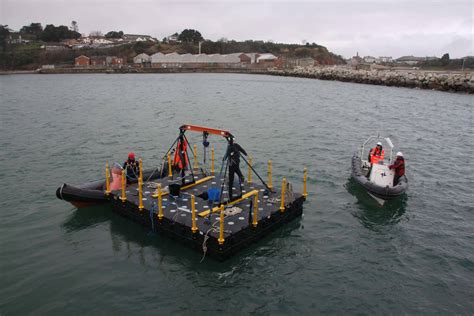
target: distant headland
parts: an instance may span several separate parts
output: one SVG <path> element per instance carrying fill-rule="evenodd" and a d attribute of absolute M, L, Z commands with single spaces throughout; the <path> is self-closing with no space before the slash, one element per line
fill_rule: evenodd
<path fill-rule="evenodd" d="M 144 34 L 127 34 L 122 31 L 111 31 L 105 34 L 98 31 L 85 35 L 79 33 L 77 24 L 74 20 L 70 26 L 56 26 L 49 24 L 44 27 L 39 23 L 32 23 L 23 27 L 18 31 L 11 30 L 7 25 L 0 25 L 0 74 L 21 73 L 124 73 L 217 72 L 262 73 L 276 75 L 295 76 L 373 84 L 423 88 L 447 91 L 474 93 L 472 72 L 474 68 L 474 57 L 470 56 L 459 59 L 450 59 L 448 52 L 441 57 L 426 57 L 404 56 L 397 58 L 386 56 L 377 57 L 356 55 L 347 60 L 329 51 L 326 47 L 313 43 L 289 44 L 255 40 L 237 41 L 223 38 L 215 41 L 205 39 L 199 31 L 192 29 L 185 29 L 160 39 Z"/>

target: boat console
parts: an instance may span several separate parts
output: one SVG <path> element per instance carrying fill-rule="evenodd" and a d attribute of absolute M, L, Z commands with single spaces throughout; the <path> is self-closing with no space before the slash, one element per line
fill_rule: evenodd
<path fill-rule="evenodd" d="M 389 187 L 393 187 L 393 183 L 394 175 L 395 175 L 394 170 L 389 169 L 388 165 L 383 164 L 383 161 L 379 161 L 379 163 L 375 164 L 372 165 L 372 168 L 370 174 L 369 181 L 379 186 L 384 187 L 388 186 Z"/>

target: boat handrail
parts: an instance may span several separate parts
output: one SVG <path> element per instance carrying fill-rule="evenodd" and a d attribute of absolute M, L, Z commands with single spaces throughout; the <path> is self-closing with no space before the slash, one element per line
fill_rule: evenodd
<path fill-rule="evenodd" d="M 366 141 L 362 144 L 360 152 L 360 156 L 362 160 L 363 151 L 364 153 L 365 146 L 368 143 L 373 139 L 376 139 L 380 137 L 378 136 L 369 136 Z"/>

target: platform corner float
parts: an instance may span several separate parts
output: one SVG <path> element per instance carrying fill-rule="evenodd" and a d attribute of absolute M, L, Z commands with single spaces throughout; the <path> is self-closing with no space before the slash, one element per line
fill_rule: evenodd
<path fill-rule="evenodd" d="M 296 218 L 302 215 L 303 205 L 307 195 L 306 185 L 307 177 L 306 167 L 302 173 L 303 193 L 293 192 L 293 184 L 283 178 L 279 181 L 272 181 L 272 163 L 268 164 L 268 182 L 274 185 L 269 186 L 245 157 L 241 156 L 248 169 L 248 177 L 243 182 L 241 178 L 231 186 L 236 195 L 230 198 L 228 190 L 229 158 L 222 159 L 219 174 L 217 172 L 214 146 L 210 146 L 209 136 L 219 136 L 227 141 L 227 148 L 232 145 L 233 136 L 229 131 L 193 125 L 181 125 L 177 138 L 164 155 L 159 168 L 148 170 L 134 182 L 123 184 L 121 165 L 116 164 L 112 167 L 110 180 L 107 164 L 106 169 L 106 179 L 79 186 L 64 184 L 56 191 L 58 198 L 68 201 L 79 207 L 93 203 L 110 203 L 113 211 L 151 229 L 158 234 L 166 236 L 218 260 L 222 261 Z M 202 156 L 190 142 L 185 134 L 189 132 L 200 133 L 202 137 Z M 211 147 L 211 162 L 207 161 L 209 148 Z M 252 181 L 251 175 L 255 175 L 257 181 Z M 203 159 L 198 161 L 200 155 Z"/>
<path fill-rule="evenodd" d="M 395 199 L 405 194 L 408 188 L 408 181 L 405 175 L 403 175 L 395 186 L 393 184 L 394 174 L 395 176 L 394 170 L 390 169 L 389 166 L 393 161 L 393 150 L 394 146 L 390 138 L 382 138 L 379 136 L 370 136 L 360 147 L 360 148 L 352 157 L 352 164 L 351 177 L 359 184 L 378 202 L 383 205 L 385 201 Z M 385 148 L 389 148 L 389 155 L 388 160 L 384 157 L 377 159 L 372 163 L 368 160 L 364 158 L 369 154 L 368 148 L 370 148 L 369 144 L 377 142 L 376 141 L 386 144 Z"/>

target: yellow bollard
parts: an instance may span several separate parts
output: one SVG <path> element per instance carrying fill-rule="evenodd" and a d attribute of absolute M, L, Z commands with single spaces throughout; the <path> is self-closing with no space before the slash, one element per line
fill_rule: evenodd
<path fill-rule="evenodd" d="M 106 176 L 106 189 L 105 194 L 108 195 L 109 195 L 111 191 L 110 188 L 110 174 L 109 169 L 108 162 L 106 162 L 106 172 L 105 170 Z"/>
<path fill-rule="evenodd" d="M 270 159 L 268 162 L 268 188 L 271 190 L 273 188 L 272 181 L 272 162 Z"/>
<path fill-rule="evenodd" d="M 195 196 L 193 195 L 191 195 L 191 201 L 192 207 L 191 205 L 192 213 L 192 227 L 191 229 L 193 233 L 195 233 L 199 230 L 198 229 L 196 225 L 196 217 L 195 200 Z"/>
<path fill-rule="evenodd" d="M 171 157 L 170 153 L 167 154 L 168 164 L 168 176 L 171 177 L 172 177 L 172 172 Z"/>
<path fill-rule="evenodd" d="M 211 150 L 211 172 L 213 175 L 215 171 L 214 162 L 215 158 L 215 154 L 214 145 Z"/>
<path fill-rule="evenodd" d="M 125 202 L 127 200 L 126 195 L 125 188 L 126 190 L 126 181 L 125 170 L 122 170 L 121 185 L 121 198 L 119 198 L 123 201 L 121 202 Z"/>
<path fill-rule="evenodd" d="M 143 165 L 141 157 L 139 160 L 139 178 L 142 179 L 143 179 Z"/>
<path fill-rule="evenodd" d="M 158 219 L 160 220 L 164 217 L 163 212 L 162 203 L 162 199 L 161 184 L 158 184 L 157 189 L 157 193 L 158 215 Z"/>
<path fill-rule="evenodd" d="M 304 181 L 303 196 L 304 197 L 306 198 L 308 196 L 307 189 L 307 168 L 304 168 Z"/>
<path fill-rule="evenodd" d="M 193 153 L 194 158 L 193 169 L 198 169 L 197 151 L 197 146 L 198 145 L 194 144 Z"/>
<path fill-rule="evenodd" d="M 139 207 L 138 207 L 141 212 L 144 208 L 143 201 L 143 191 L 142 189 L 143 183 L 141 178 L 138 179 L 138 181 L 139 197 Z"/>
<path fill-rule="evenodd" d="M 247 181 L 249 184 L 252 183 L 252 172 L 251 168 L 252 164 L 252 156 L 249 155 L 248 162 L 249 167 L 248 168 L 248 174 Z"/>
<path fill-rule="evenodd" d="M 284 212 L 285 208 L 285 203 L 286 185 L 286 178 L 283 178 L 282 182 L 281 195 L 281 202 L 280 211 L 283 212 Z"/>
<path fill-rule="evenodd" d="M 252 224 L 254 228 L 257 227 L 258 221 L 258 193 L 254 195 L 253 215 L 253 217 Z"/>
<path fill-rule="evenodd" d="M 220 206 L 220 228 L 218 241 L 219 245 L 223 245 L 225 240 L 224 237 L 224 206 L 222 203 Z"/>

